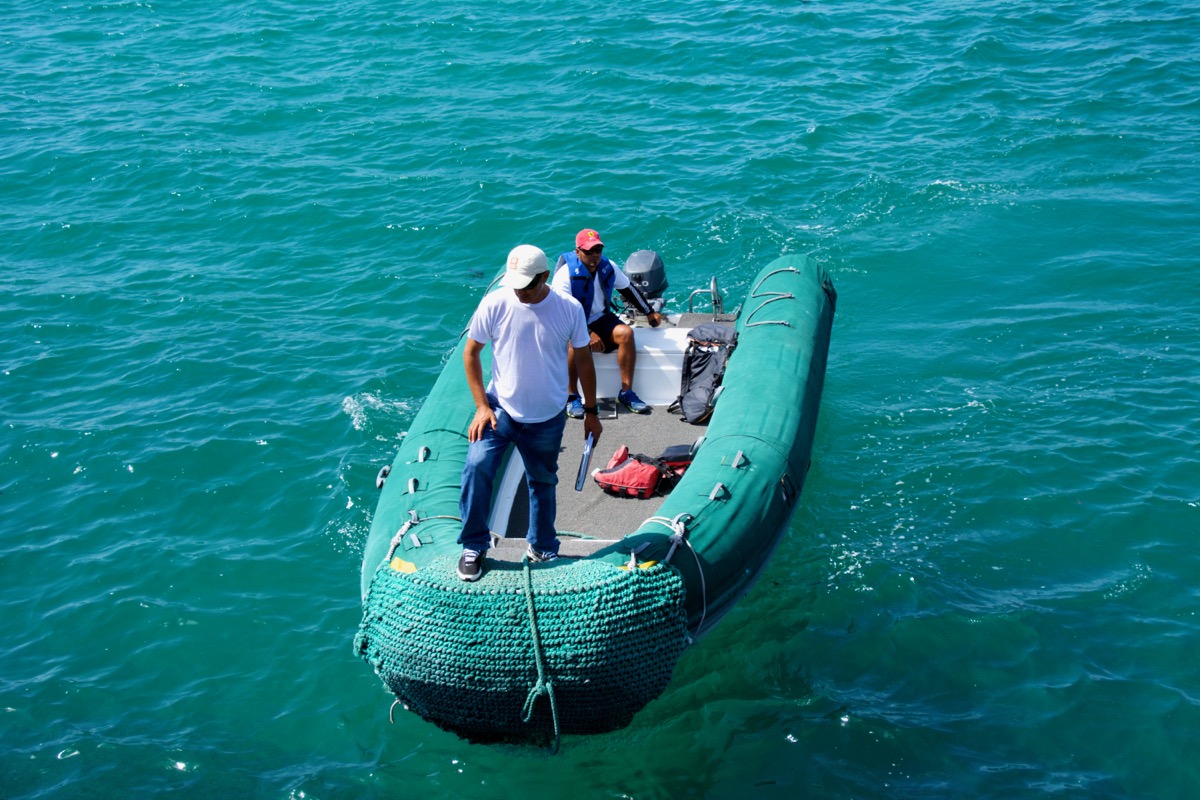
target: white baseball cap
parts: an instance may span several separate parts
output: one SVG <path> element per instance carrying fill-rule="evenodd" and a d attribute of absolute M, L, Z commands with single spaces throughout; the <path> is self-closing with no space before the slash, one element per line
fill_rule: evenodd
<path fill-rule="evenodd" d="M 540 274 L 548 271 L 548 264 L 546 254 L 538 247 L 531 245 L 519 245 L 510 252 L 507 259 L 505 275 L 501 279 L 500 284 L 506 288 L 523 289 L 527 286 Z"/>

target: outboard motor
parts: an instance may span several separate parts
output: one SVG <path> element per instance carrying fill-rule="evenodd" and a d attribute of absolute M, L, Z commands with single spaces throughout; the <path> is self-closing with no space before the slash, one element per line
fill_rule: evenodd
<path fill-rule="evenodd" d="M 623 266 L 623 270 L 630 280 L 641 292 L 656 311 L 660 311 L 666 302 L 662 298 L 669 285 L 666 277 L 664 265 L 657 253 L 651 250 L 639 250 L 630 255 Z"/>

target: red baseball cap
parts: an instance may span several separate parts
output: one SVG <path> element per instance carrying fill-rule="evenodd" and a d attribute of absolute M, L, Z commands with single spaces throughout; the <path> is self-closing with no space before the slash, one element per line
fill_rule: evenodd
<path fill-rule="evenodd" d="M 603 246 L 599 233 L 593 229 L 583 229 L 576 235 L 575 242 L 576 249 L 588 250 L 597 245 Z"/>

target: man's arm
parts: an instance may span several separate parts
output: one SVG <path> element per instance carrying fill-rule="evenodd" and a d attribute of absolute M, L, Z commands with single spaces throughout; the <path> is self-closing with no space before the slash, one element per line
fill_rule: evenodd
<path fill-rule="evenodd" d="M 484 345 L 468 337 L 464 348 L 463 357 L 466 378 L 476 406 L 476 414 L 469 427 L 468 434 L 468 442 L 476 442 L 482 437 L 485 426 L 489 425 L 494 431 L 497 421 L 489 403 L 483 381 L 481 355 Z"/>
<path fill-rule="evenodd" d="M 577 374 L 585 408 L 595 408 L 597 404 L 596 387 L 596 374 L 591 352 L 588 348 L 575 348 L 573 352 Z M 603 428 L 598 415 L 584 412 L 584 436 L 592 434 L 594 444 L 599 442 Z"/>
<path fill-rule="evenodd" d="M 648 301 L 638 288 L 634 284 L 630 283 L 628 287 L 618 290 L 627 303 L 635 308 L 641 313 L 647 316 L 648 321 L 652 327 L 656 327 L 661 323 L 662 319 L 661 315 L 654 311 L 651 307 Z"/>
<path fill-rule="evenodd" d="M 566 266 L 559 266 L 556 270 L 551 280 L 551 288 L 567 296 L 572 296 L 569 271 Z"/>

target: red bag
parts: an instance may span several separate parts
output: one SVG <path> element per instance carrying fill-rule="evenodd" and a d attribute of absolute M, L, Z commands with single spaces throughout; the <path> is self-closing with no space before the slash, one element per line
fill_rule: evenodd
<path fill-rule="evenodd" d="M 629 458 L 629 451 L 627 445 L 622 445 L 614 454 L 607 464 L 606 469 L 612 469 Z"/>
<path fill-rule="evenodd" d="M 674 459 L 654 458 L 639 454 L 630 455 L 627 446 L 622 445 L 610 460 L 606 469 L 594 471 L 593 477 L 597 484 L 605 491 L 611 494 L 629 496 L 645 499 L 651 496 L 661 488 L 667 491 L 676 482 L 690 461 L 690 454 L 684 462 L 683 453 L 676 453 Z"/>
<path fill-rule="evenodd" d="M 666 470 L 653 460 L 644 456 L 636 455 L 627 458 L 616 465 L 603 470 L 597 470 L 593 475 L 595 481 L 604 491 L 617 495 L 626 495 L 643 499 L 650 497 L 655 493 Z"/>

